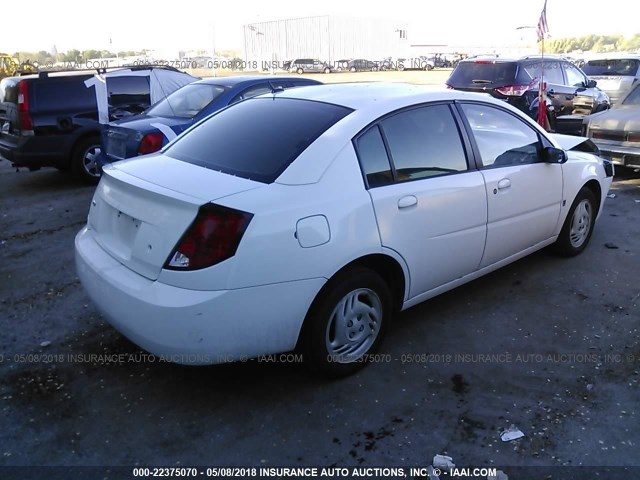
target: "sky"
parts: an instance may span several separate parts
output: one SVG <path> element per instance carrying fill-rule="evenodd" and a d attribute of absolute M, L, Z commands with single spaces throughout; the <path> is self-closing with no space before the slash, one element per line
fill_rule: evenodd
<path fill-rule="evenodd" d="M 487 46 L 512 44 L 522 37 L 518 27 L 535 27 L 545 0 L 436 0 L 399 0 L 380 2 L 361 0 L 327 0 L 316 2 L 297 0 L 220 2 L 199 0 L 108 0 L 102 10 L 97 10 L 98 3 L 75 0 L 23 0 L 22 10 L 30 13 L 28 22 L 4 20 L 0 37 L 0 52 L 52 50 L 54 44 L 60 53 L 73 48 L 80 49 L 136 50 L 143 49 L 171 50 L 212 49 L 242 49 L 242 24 L 317 15 L 337 15 L 373 18 L 392 18 L 408 27 L 410 43 Z M 640 0 L 547 0 L 547 17 L 551 38 L 558 38 L 591 34 L 621 34 L 627 36 L 640 32 Z"/>

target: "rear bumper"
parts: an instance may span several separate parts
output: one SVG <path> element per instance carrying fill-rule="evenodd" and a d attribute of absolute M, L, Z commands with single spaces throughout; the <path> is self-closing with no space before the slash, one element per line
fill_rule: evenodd
<path fill-rule="evenodd" d="M 0 137 L 0 156 L 21 167 L 36 168 L 47 166 L 65 166 L 69 159 L 59 148 L 58 141 L 53 144 L 44 138 L 35 136 L 19 136 L 3 134 Z"/>
<path fill-rule="evenodd" d="M 75 248 L 76 268 L 80 279 L 88 294 L 108 321 L 130 340 L 151 353 L 177 363 L 196 365 L 222 363 L 291 350 L 295 347 L 302 324 L 309 307 L 326 280 L 320 278 L 231 290 L 207 291 L 183 289 L 147 279 L 117 262 L 96 243 L 90 230 L 86 226 L 76 235 Z"/>

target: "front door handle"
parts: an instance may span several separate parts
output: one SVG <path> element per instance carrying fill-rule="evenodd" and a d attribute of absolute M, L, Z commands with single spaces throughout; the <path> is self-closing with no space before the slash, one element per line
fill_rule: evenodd
<path fill-rule="evenodd" d="M 398 204 L 398 208 L 400 209 L 407 208 L 413 206 L 417 204 L 417 199 L 416 197 L 412 195 L 408 195 L 403 197 L 399 199 Z"/>
<path fill-rule="evenodd" d="M 506 178 L 501 180 L 500 180 L 497 185 L 498 189 L 502 190 L 503 189 L 509 188 L 511 186 L 511 182 L 510 179 Z"/>

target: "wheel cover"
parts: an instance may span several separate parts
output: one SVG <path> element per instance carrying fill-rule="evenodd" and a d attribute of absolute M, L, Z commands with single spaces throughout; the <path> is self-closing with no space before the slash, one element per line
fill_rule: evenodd
<path fill-rule="evenodd" d="M 582 199 L 577 206 L 573 214 L 570 228 L 569 237 L 572 247 L 579 248 L 583 245 L 589 235 L 592 219 L 592 208 L 590 202 L 586 199 Z"/>
<path fill-rule="evenodd" d="M 325 337 L 326 346 L 328 354 L 332 356 L 332 361 L 336 363 L 349 363 L 359 358 L 370 350 L 379 334 L 383 316 L 383 310 L 382 303 L 379 297 L 373 290 L 362 288 L 350 292 L 339 301 L 331 314 L 327 327 Z"/>
<path fill-rule="evenodd" d="M 97 158 L 101 151 L 101 147 L 99 145 L 95 145 L 90 147 L 84 152 L 82 160 L 83 169 L 89 176 L 94 177 L 100 177 L 101 175 L 99 166 L 97 162 Z"/>

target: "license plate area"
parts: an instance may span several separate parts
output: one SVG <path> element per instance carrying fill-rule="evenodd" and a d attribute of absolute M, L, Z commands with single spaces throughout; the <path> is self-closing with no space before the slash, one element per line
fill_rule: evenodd
<path fill-rule="evenodd" d="M 124 140 L 116 138 L 108 137 L 106 144 L 106 150 L 108 155 L 121 159 L 126 158 L 126 144 Z"/>

